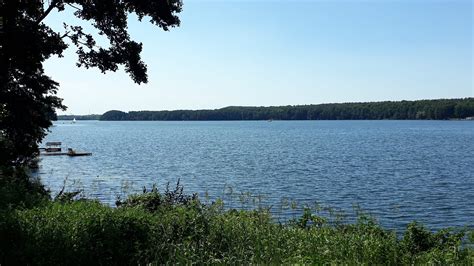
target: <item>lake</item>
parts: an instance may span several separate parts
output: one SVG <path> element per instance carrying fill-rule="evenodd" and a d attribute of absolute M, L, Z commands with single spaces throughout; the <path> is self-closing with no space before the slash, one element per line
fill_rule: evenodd
<path fill-rule="evenodd" d="M 300 205 L 317 203 L 350 213 L 355 203 L 375 217 L 385 226 L 399 230 L 412 220 L 418 220 L 435 229 L 448 226 L 474 226 L 474 122 L 466 121 L 216 121 L 171 122 L 155 121 L 131 122 L 79 121 L 73 125 L 67 121 L 57 121 L 44 141 L 63 141 L 63 148 L 71 147 L 79 151 L 93 152 L 93 156 L 81 157 L 55 156 L 41 157 L 39 174 L 43 182 L 56 194 L 66 181 L 67 190 L 83 189 L 85 194 L 108 204 L 114 204 L 117 197 L 142 190 L 143 186 L 150 187 L 154 182 L 163 188 L 168 181 L 172 187 L 179 178 L 187 193 L 197 192 L 204 199 L 206 194 L 212 199 L 222 197 L 232 206 L 247 206 L 240 194 L 245 193 L 259 196 L 265 206 L 271 206 L 276 215 L 287 219 L 299 211 L 287 207 L 286 202 L 296 201 Z"/>

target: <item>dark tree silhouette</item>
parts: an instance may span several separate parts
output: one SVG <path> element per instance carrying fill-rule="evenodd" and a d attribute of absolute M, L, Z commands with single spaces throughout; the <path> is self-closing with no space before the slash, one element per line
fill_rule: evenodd
<path fill-rule="evenodd" d="M 465 98 L 463 99 L 443 99 L 433 100 L 370 102 L 366 103 L 341 103 L 310 105 L 281 106 L 263 107 L 244 107 L 234 106 L 211 110 L 187 110 L 165 111 L 133 111 L 127 113 L 115 110 L 109 111 L 103 114 L 99 120 L 173 120 L 177 121 L 184 120 L 267 120 L 271 119 L 278 120 L 351 120 L 408 119 L 461 119 L 470 117 L 474 117 L 474 98 Z"/>
<path fill-rule="evenodd" d="M 180 25 L 180 21 L 177 15 L 182 9 L 182 0 L 52 0 L 48 1 L 36 0 L 0 0 L 0 59 L 1 63 L 0 118 L 0 165 L 4 167 L 12 167 L 23 165 L 34 157 L 39 143 L 45 135 L 55 113 L 55 109 L 65 109 L 60 98 L 55 95 L 60 85 L 44 73 L 43 62 L 53 55 L 61 57 L 64 50 L 71 46 L 76 48 L 78 59 L 77 65 L 84 68 L 97 67 L 104 73 L 108 71 L 116 71 L 121 64 L 133 80 L 138 84 L 147 82 L 147 68 L 140 56 L 143 44 L 132 41 L 127 31 L 127 17 L 129 13 L 136 13 L 140 21 L 145 18 L 164 30 Z M 88 21 L 98 30 L 99 34 L 107 37 L 110 45 L 106 48 L 98 46 L 92 35 L 84 31 L 81 26 L 64 24 L 64 31 L 56 32 L 46 25 L 44 19 L 53 12 L 61 12 L 70 7 L 77 18 Z"/>

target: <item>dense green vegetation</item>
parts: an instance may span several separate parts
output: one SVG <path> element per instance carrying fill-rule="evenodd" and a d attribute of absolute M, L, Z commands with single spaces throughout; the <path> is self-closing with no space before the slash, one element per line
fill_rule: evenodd
<path fill-rule="evenodd" d="M 443 230 L 433 233 L 417 223 L 410 223 L 402 236 L 384 229 L 367 216 L 361 215 L 357 223 L 351 224 L 319 214 L 317 210 L 308 208 L 301 217 L 286 224 L 276 223 L 266 209 L 257 209 L 252 211 L 226 210 L 221 201 L 204 204 L 195 196 L 184 195 L 181 187 L 161 193 L 155 188 L 142 194 L 133 195 L 117 204 L 116 209 L 87 199 L 71 200 L 77 193 L 62 193 L 52 201 L 41 196 L 35 204 L 1 205 L 0 212 L 0 261 L 1 265 L 19 264 L 42 265 L 95 264 L 200 263 L 228 263 L 247 264 L 251 263 L 374 264 L 455 264 L 472 265 L 474 261 L 474 251 L 469 246 L 472 240 L 465 240 L 466 233 L 461 231 Z"/>
<path fill-rule="evenodd" d="M 127 113 L 115 110 L 109 111 L 103 114 L 100 119 L 103 120 L 169 120 L 173 121 L 190 120 L 267 120 L 271 119 L 280 120 L 355 120 L 368 119 L 372 120 L 387 119 L 461 119 L 474 116 L 474 98 L 466 98 L 462 99 L 450 99 L 407 101 L 391 102 L 346 103 L 328 104 L 287 106 L 267 107 L 228 107 L 212 110 L 187 110 L 165 111 L 133 111 Z"/>

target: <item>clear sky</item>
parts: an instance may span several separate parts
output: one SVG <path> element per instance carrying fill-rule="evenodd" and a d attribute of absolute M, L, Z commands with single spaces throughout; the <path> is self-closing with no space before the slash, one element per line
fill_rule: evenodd
<path fill-rule="evenodd" d="M 77 68 L 75 64 L 76 56 L 72 47 L 63 58 L 51 58 L 46 63 L 46 72 L 61 84 L 59 94 L 69 108 L 64 114 L 79 114 L 100 113 L 113 109 L 126 111 L 137 110 L 213 109 L 232 105 L 247 106 L 261 106 L 370 101 L 473 97 L 473 5 L 471 0 L 395 0 L 351 1 L 333 0 L 329 1 L 293 0 L 216 0 L 212 1 L 184 0 L 184 10 L 180 15 L 182 26 L 165 32 L 147 22 L 139 23 L 134 16 L 129 16 L 129 30 L 133 38 L 144 45 L 142 57 L 148 66 L 149 84 L 135 85 L 124 71 L 103 75 L 96 69 Z M 48 17 L 47 23 L 59 30 L 63 20 L 71 21 L 72 16 L 67 11 Z"/>

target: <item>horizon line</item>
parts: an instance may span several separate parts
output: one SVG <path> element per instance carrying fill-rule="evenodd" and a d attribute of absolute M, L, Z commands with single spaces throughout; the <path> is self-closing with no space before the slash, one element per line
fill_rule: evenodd
<path fill-rule="evenodd" d="M 406 100 L 393 100 L 371 101 L 365 101 L 343 102 L 333 102 L 313 104 L 298 104 L 278 105 L 258 106 L 252 105 L 254 106 L 236 105 L 230 105 L 218 108 L 198 109 L 190 109 L 156 110 L 134 110 L 124 111 L 116 109 L 112 109 L 108 110 L 101 114 L 97 113 L 83 114 L 56 114 L 59 116 L 82 116 L 101 115 L 107 112 L 112 111 L 118 111 L 126 113 L 135 112 L 162 112 L 185 111 L 207 111 L 218 110 L 226 108 L 234 107 L 241 108 L 267 108 L 272 107 L 305 106 L 327 105 L 334 104 L 356 104 L 373 103 L 396 102 L 405 102 L 424 101 L 447 100 L 455 100 L 470 99 L 474 98 L 474 96 L 468 96 L 470 97 L 452 98 L 444 98 L 428 99 Z"/>

